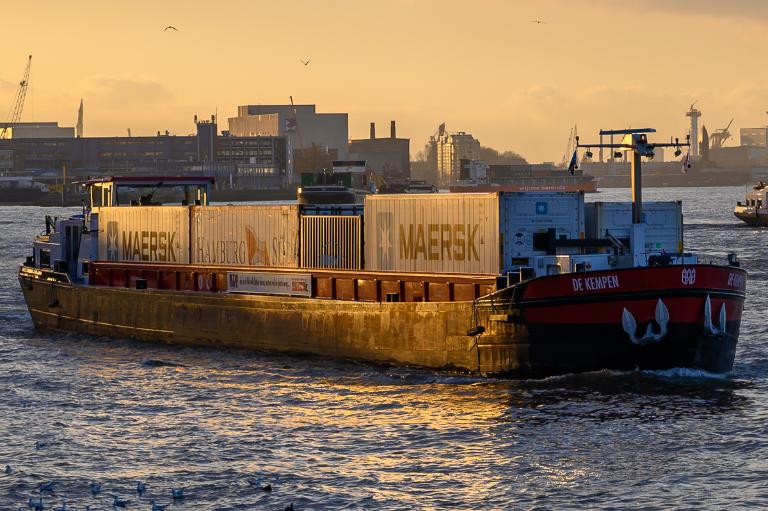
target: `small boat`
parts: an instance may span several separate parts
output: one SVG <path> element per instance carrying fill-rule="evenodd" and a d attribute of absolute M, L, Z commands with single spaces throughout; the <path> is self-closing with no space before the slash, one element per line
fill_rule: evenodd
<path fill-rule="evenodd" d="M 768 184 L 760 180 L 753 188 L 752 191 L 747 192 L 744 203 L 738 202 L 734 209 L 734 215 L 741 220 L 751 226 L 768 226 L 768 197 L 765 196 L 768 192 Z"/>

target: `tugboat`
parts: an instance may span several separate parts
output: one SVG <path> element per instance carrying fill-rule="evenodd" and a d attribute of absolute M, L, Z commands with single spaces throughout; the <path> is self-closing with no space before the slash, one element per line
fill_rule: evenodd
<path fill-rule="evenodd" d="M 751 226 L 768 226 L 768 198 L 766 195 L 768 192 L 768 185 L 761 180 L 753 187 L 752 191 L 746 193 L 745 202 L 738 202 L 734 209 L 734 215 L 741 220 Z"/>
<path fill-rule="evenodd" d="M 505 377 L 534 377 L 603 369 L 663 369 L 681 367 L 721 373 L 733 366 L 748 276 L 732 255 L 726 264 L 700 264 L 696 255 L 682 251 L 682 238 L 659 250 L 653 225 L 643 223 L 640 158 L 658 146 L 647 141 L 648 130 L 622 130 L 602 133 L 629 135 L 632 142 L 608 146 L 633 151 L 633 202 L 625 203 L 628 221 L 607 229 L 589 229 L 582 193 L 440 194 L 367 195 L 363 214 L 351 207 L 284 205 L 213 206 L 206 204 L 212 181 L 198 178 L 116 178 L 87 182 L 92 204 L 82 215 L 46 221 L 46 233 L 34 238 L 33 253 L 19 269 L 18 279 L 36 329 L 70 331 L 159 342 L 326 356 Z M 181 206 L 160 205 L 161 186 L 185 191 Z M 129 205 L 129 191 L 148 185 L 154 199 Z"/>

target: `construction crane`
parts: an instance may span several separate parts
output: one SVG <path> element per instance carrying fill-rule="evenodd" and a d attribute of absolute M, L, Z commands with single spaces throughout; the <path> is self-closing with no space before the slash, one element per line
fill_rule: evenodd
<path fill-rule="evenodd" d="M 31 67 L 31 63 L 32 55 L 29 55 L 24 75 L 19 85 L 19 88 L 16 95 L 8 115 L 8 120 L 0 132 L 0 139 L 4 139 L 9 136 L 8 131 L 10 124 L 18 122 L 21 118 L 22 113 L 29 82 L 29 78 Z"/>
<path fill-rule="evenodd" d="M 729 129 L 735 119 L 731 119 L 727 126 L 722 129 L 718 129 L 709 136 L 710 145 L 710 149 L 718 149 L 723 147 L 725 143 L 731 136 Z"/>

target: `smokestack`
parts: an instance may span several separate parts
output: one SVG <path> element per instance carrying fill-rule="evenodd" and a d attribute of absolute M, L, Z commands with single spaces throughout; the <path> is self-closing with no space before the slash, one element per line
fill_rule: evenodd
<path fill-rule="evenodd" d="M 376 138 L 375 129 L 375 122 L 371 122 L 370 125 L 370 139 L 374 139 Z"/>
<path fill-rule="evenodd" d="M 394 139 L 396 138 L 396 122 L 397 121 L 393 120 L 391 122 L 390 132 L 391 130 L 391 138 Z"/>

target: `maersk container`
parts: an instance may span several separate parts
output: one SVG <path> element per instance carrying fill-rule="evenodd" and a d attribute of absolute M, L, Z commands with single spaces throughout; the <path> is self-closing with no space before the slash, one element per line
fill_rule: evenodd
<path fill-rule="evenodd" d="M 140 207 L 103 207 L 99 209 L 98 224 L 98 256 L 99 260 L 120 261 L 136 261 L 174 263 L 189 263 L 189 206 L 142 206 Z"/>
<path fill-rule="evenodd" d="M 642 220 L 646 224 L 645 245 L 646 252 L 656 252 L 681 253 L 683 249 L 683 226 L 682 203 L 677 200 L 667 202 L 642 202 Z M 607 232 L 618 239 L 629 240 L 632 221 L 632 202 L 595 202 L 587 205 L 587 233 L 589 238 L 605 238 Z"/>
<path fill-rule="evenodd" d="M 236 265 L 262 267 L 299 267 L 299 205 L 245 205 L 243 206 L 204 206 L 192 208 L 191 221 L 192 251 L 192 261 L 197 264 L 220 265 Z"/>
<path fill-rule="evenodd" d="M 547 255 L 547 251 L 541 240 L 550 229 L 554 229 L 556 239 L 579 239 L 585 237 L 585 222 L 584 195 L 580 192 L 515 192 L 501 194 L 504 224 L 503 249 L 505 270 L 521 265 L 527 264 L 523 259 L 535 256 Z M 578 254 L 581 249 L 563 247 L 557 249 L 557 254 Z"/>
<path fill-rule="evenodd" d="M 302 268 L 342 269 L 349 270 L 362 269 L 363 246 L 362 241 L 362 219 L 359 215 L 341 216 L 317 215 L 301 216 L 301 225 L 300 264 Z"/>
<path fill-rule="evenodd" d="M 498 274 L 500 270 L 499 228 L 499 195 L 495 193 L 451 193 L 447 194 L 432 194 L 368 195 L 365 199 L 364 233 L 365 245 L 365 268 L 371 270 L 386 271 L 477 274 Z"/>

